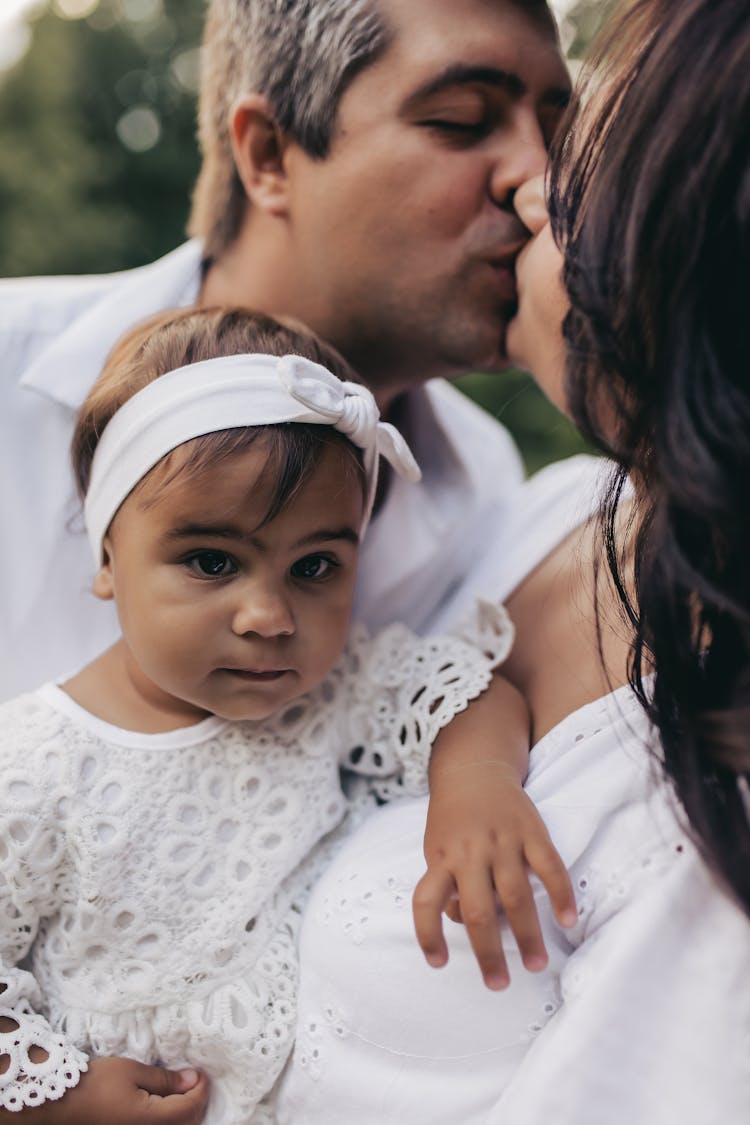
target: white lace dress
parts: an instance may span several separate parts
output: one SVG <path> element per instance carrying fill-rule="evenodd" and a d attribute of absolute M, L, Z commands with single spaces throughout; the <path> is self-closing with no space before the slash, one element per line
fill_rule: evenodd
<path fill-rule="evenodd" d="M 242 1125 L 267 1119 L 261 1104 L 290 1052 L 296 1022 L 297 922 L 309 887 L 331 850 L 324 838 L 342 824 L 350 807 L 340 785 L 340 764 L 371 779 L 359 804 L 400 791 L 413 795 L 425 791 L 430 745 L 440 728 L 488 685 L 492 667 L 507 655 L 512 629 L 501 611 L 487 610 L 479 634 L 482 650 L 455 637 L 421 641 L 402 626 L 392 626 L 372 640 L 356 630 L 344 658 L 320 688 L 265 723 L 231 722 L 211 717 L 187 729 L 152 736 L 123 731 L 92 717 L 53 684 L 0 706 L 0 766 L 4 793 L 0 815 L 0 1013 L 18 1026 L 0 1036 L 0 1051 L 10 1062 L 0 1079 L 0 1106 L 12 1111 L 60 1097 L 78 1082 L 88 1055 L 129 1057 L 170 1067 L 194 1066 L 208 1073 L 212 1089 L 206 1125 Z M 48 1053 L 46 1062 L 32 1063 L 28 1050 L 36 1043 Z"/>

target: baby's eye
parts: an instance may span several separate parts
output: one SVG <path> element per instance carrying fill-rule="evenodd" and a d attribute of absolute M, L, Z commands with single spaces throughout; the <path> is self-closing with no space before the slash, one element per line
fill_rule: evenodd
<path fill-rule="evenodd" d="M 222 551 L 210 550 L 204 550 L 195 553 L 186 561 L 189 568 L 198 576 L 204 578 L 221 578 L 237 572 L 237 566 L 229 555 Z"/>
<path fill-rule="evenodd" d="M 320 579 L 328 576 L 337 564 L 330 558 L 320 555 L 309 555 L 295 562 L 291 568 L 291 574 L 294 578 L 308 580 Z"/>

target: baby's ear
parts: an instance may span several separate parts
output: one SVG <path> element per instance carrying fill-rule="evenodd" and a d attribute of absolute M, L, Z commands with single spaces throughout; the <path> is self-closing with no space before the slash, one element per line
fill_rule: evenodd
<path fill-rule="evenodd" d="M 95 596 L 103 600 L 111 600 L 114 596 L 114 585 L 111 560 L 111 553 L 108 539 L 105 539 L 102 546 L 102 562 L 94 577 L 92 590 Z"/>

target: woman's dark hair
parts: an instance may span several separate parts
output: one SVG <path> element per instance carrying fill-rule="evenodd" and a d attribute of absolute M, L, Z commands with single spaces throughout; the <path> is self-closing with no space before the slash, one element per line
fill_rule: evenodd
<path fill-rule="evenodd" d="M 81 500 L 86 499 L 93 457 L 102 432 L 112 417 L 134 394 L 167 372 L 212 358 L 248 353 L 302 356 L 324 366 L 343 381 L 360 381 L 343 357 L 304 326 L 288 319 L 271 317 L 242 308 L 185 308 L 162 312 L 132 330 L 117 343 L 79 412 L 71 448 L 74 473 Z M 270 522 L 301 489 L 328 446 L 338 445 L 346 452 L 351 470 L 365 492 L 365 478 L 361 453 L 343 434 L 328 426 L 295 423 L 255 427 L 247 426 L 210 433 L 191 441 L 187 459 L 179 458 L 179 475 L 197 476 L 205 469 L 262 441 L 267 473 L 274 483 L 270 506 L 263 522 Z M 174 456 L 169 453 L 147 476 L 160 473 L 160 487 L 166 485 L 175 473 Z"/>
<path fill-rule="evenodd" d="M 634 633 L 629 677 L 661 735 L 665 765 L 704 856 L 750 914 L 750 404 L 750 6 L 745 0 L 634 0 L 611 29 L 583 86 L 577 114 L 554 152 L 550 188 L 553 229 L 565 255 L 564 278 L 572 306 L 565 323 L 568 358 L 566 391 L 571 413 L 586 435 L 619 463 L 602 518 L 610 568 Z M 629 476 L 636 486 L 635 585 L 629 583 L 615 532 L 624 483 Z"/>

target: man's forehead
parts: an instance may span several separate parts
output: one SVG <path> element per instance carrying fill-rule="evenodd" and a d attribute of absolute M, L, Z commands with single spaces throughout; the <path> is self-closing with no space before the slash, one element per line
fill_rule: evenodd
<path fill-rule="evenodd" d="M 508 75 L 512 84 L 517 80 L 525 87 L 553 86 L 567 90 L 569 79 L 558 46 L 553 23 L 538 17 L 547 7 L 505 0 L 397 0 L 376 0 L 389 31 L 389 44 L 379 61 L 381 66 L 397 75 L 400 88 L 410 96 L 451 81 L 470 81 L 472 72 L 478 76 L 482 73 L 491 81 L 494 72 L 502 83 Z"/>

